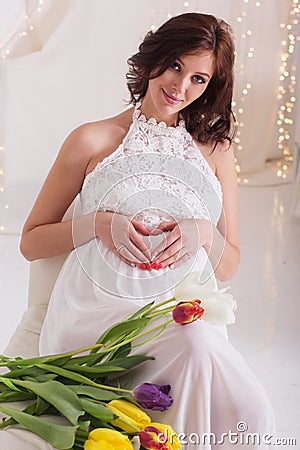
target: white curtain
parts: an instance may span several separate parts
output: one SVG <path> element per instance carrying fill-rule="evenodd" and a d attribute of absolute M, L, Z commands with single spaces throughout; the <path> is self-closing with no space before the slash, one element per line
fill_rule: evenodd
<path fill-rule="evenodd" d="M 142 38 L 152 25 L 158 26 L 167 19 L 167 14 L 173 15 L 186 11 L 200 11 L 217 15 L 231 23 L 236 35 L 237 65 L 235 99 L 237 103 L 237 109 L 242 107 L 244 113 L 238 113 L 238 119 L 244 126 L 240 127 L 242 150 L 237 149 L 236 156 L 243 172 L 262 171 L 266 159 L 280 156 L 282 152 L 278 148 L 277 101 L 280 58 L 282 51 L 282 41 L 289 31 L 280 27 L 280 23 L 288 23 L 292 0 L 248 0 L 207 0 L 186 2 L 177 0 L 128 0 L 124 1 L 76 0 L 12 0 L 0 8 L 0 41 L 5 45 L 1 51 L 10 50 L 0 60 L 0 150 L 1 165 L 0 174 L 0 231 L 19 233 L 39 189 L 66 135 L 75 127 L 84 122 L 97 120 L 113 115 L 125 107 L 124 100 L 128 99 L 125 78 L 127 67 L 126 60 L 137 48 Z M 247 96 L 242 93 L 246 83 L 252 85 Z M 253 57 L 248 57 L 249 49 L 253 48 Z M 7 42 L 9 28 L 12 36 Z"/>

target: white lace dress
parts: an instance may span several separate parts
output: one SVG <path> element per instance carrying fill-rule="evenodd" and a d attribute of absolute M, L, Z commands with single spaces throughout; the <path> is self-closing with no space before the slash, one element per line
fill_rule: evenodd
<path fill-rule="evenodd" d="M 221 449 L 240 448 L 242 445 L 231 444 L 225 437 L 225 443 L 219 445 L 199 444 L 202 433 L 214 433 L 219 440 L 222 433 L 237 432 L 237 424 L 242 421 L 247 423 L 249 433 L 273 433 L 273 413 L 263 389 L 240 355 L 228 341 L 225 327 L 214 326 L 199 321 L 187 326 L 170 325 L 158 339 L 149 343 L 141 350 L 155 357 L 155 361 L 146 362 L 136 372 L 134 379 L 136 384 L 147 381 L 159 384 L 171 384 L 175 404 L 165 412 L 150 413 L 154 420 L 163 423 L 168 423 L 179 433 L 185 433 L 187 444 L 182 448 Z M 152 119 L 147 121 L 136 107 L 133 118 L 133 122 L 124 140 L 117 150 L 97 165 L 84 181 L 77 207 L 84 214 L 99 210 L 107 210 L 129 215 L 143 222 L 149 227 L 155 227 L 160 221 L 186 217 L 204 218 L 216 224 L 221 214 L 222 196 L 220 183 L 214 174 L 182 122 L 174 129 Z M 126 265 L 97 239 L 80 246 L 69 255 L 56 282 L 41 335 L 40 345 L 41 353 L 56 353 L 91 344 L 95 342 L 104 329 L 117 322 L 151 300 L 161 301 L 172 296 L 174 286 L 189 273 L 209 268 L 208 257 L 202 248 L 195 257 L 178 268 L 146 271 Z M 164 235 L 147 238 L 148 245 L 155 247 Z M 267 446 L 248 445 L 244 448 L 271 448 Z"/>

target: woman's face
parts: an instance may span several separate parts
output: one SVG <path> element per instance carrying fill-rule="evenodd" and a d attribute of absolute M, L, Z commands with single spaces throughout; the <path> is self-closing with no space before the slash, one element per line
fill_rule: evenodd
<path fill-rule="evenodd" d="M 159 76 L 153 79 L 149 80 L 148 88 L 143 103 L 143 110 L 144 114 L 154 117 L 160 120 L 164 120 L 168 125 L 176 123 L 179 111 L 186 107 L 203 94 L 213 74 L 213 56 L 209 53 L 197 53 L 183 56 L 179 58 Z"/>

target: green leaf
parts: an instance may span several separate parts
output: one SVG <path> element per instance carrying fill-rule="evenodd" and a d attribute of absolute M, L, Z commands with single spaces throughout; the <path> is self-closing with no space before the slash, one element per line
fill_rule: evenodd
<path fill-rule="evenodd" d="M 83 395 L 91 397 L 95 399 L 96 400 L 107 401 L 111 401 L 111 400 L 120 398 L 120 395 L 117 394 L 111 391 L 107 391 L 103 389 L 91 386 L 69 385 L 68 387 L 74 391 L 77 395 Z"/>
<path fill-rule="evenodd" d="M 11 369 L 12 368 L 26 368 L 33 367 L 37 364 L 40 363 L 44 363 L 51 362 L 54 364 L 56 360 L 60 360 L 64 357 L 63 354 L 58 354 L 60 355 L 43 356 L 25 359 L 22 360 L 22 364 L 21 365 L 19 360 L 11 360 L 5 364 L 7 365 L 6 366 Z"/>
<path fill-rule="evenodd" d="M 39 436 L 46 441 L 56 449 L 60 450 L 71 449 L 74 443 L 76 430 L 78 428 L 74 426 L 59 425 L 47 420 L 42 419 L 38 417 L 30 415 L 21 411 L 6 406 L 0 405 L 0 411 L 10 416 L 17 422 L 22 425 L 26 428 Z"/>
<path fill-rule="evenodd" d="M 36 377 L 45 373 L 45 371 L 36 367 L 32 366 L 31 367 L 21 368 L 17 368 L 10 371 L 3 375 L 3 377 L 8 378 L 17 378 L 21 377 L 26 376 Z"/>
<path fill-rule="evenodd" d="M 56 374 L 50 373 L 44 373 L 46 374 L 41 374 L 43 375 L 36 376 L 36 381 L 41 382 L 43 382 L 53 380 L 57 378 L 58 376 Z"/>
<path fill-rule="evenodd" d="M 133 356 L 129 356 L 122 358 L 115 359 L 111 362 L 115 364 L 116 364 L 124 369 L 129 369 L 134 367 L 138 365 L 147 360 L 154 360 L 155 358 L 150 356 L 142 355 L 131 355 Z M 106 366 L 110 365 L 107 361 Z"/>
<path fill-rule="evenodd" d="M 84 347 L 67 352 L 53 355 L 48 355 L 30 358 L 25 359 L 21 358 L 11 358 L 3 356 L 0 356 L 0 366 L 14 367 L 27 366 L 33 366 L 37 364 L 44 363 L 50 363 L 56 364 L 56 361 L 61 362 L 63 358 L 69 358 L 77 354 L 80 354 L 91 350 L 92 349 L 99 349 L 102 345 L 95 344 L 93 345 Z"/>
<path fill-rule="evenodd" d="M 111 425 L 107 422 L 102 422 L 101 420 L 97 419 L 94 417 L 90 415 L 88 415 L 91 421 L 91 427 L 92 429 L 97 428 L 107 428 L 115 430 L 115 427 Z"/>
<path fill-rule="evenodd" d="M 87 399 L 81 398 L 81 403 L 83 408 L 87 413 L 100 420 L 104 422 L 110 422 L 117 417 L 114 413 L 103 405 L 92 401 Z"/>
<path fill-rule="evenodd" d="M 82 420 L 84 421 L 79 421 L 78 424 L 78 430 L 85 431 L 85 432 L 89 432 L 90 422 L 90 420 Z"/>
<path fill-rule="evenodd" d="M 10 418 L 4 419 L 2 417 L 2 422 L 0 422 L 0 431 L 8 426 L 11 426 L 17 423 L 14 419 Z"/>
<path fill-rule="evenodd" d="M 51 364 L 57 365 L 58 366 L 62 366 L 68 362 L 71 358 L 70 356 L 64 356 L 60 357 L 56 357 L 58 358 L 52 361 L 51 360 Z"/>
<path fill-rule="evenodd" d="M 155 303 L 155 301 L 152 301 L 141 308 L 133 314 L 130 316 L 129 316 L 127 320 L 139 318 L 141 316 L 151 308 Z"/>
<path fill-rule="evenodd" d="M 139 319 L 134 319 L 119 323 L 114 325 L 102 334 L 98 340 L 96 344 L 104 344 L 108 342 L 113 339 L 122 338 L 132 331 L 139 331 L 147 325 L 150 319 L 146 318 L 137 318 Z M 97 352 L 97 349 L 92 349 L 90 354 Z"/>
<path fill-rule="evenodd" d="M 21 390 L 16 387 L 10 379 L 4 378 L 2 375 L 0 378 L 0 381 L 4 384 L 10 389 L 14 391 L 16 391 L 21 392 Z"/>
<path fill-rule="evenodd" d="M 91 375 L 98 378 L 102 376 L 118 376 L 123 372 L 145 361 L 154 358 L 143 355 L 135 355 L 133 356 L 129 356 L 125 358 L 113 359 L 115 360 L 111 361 L 90 367 L 89 366 L 73 365 L 68 365 L 68 370 L 86 375 L 88 377 Z"/>
<path fill-rule="evenodd" d="M 23 410 L 23 412 L 29 414 L 34 415 L 34 414 L 36 410 L 36 406 L 37 402 L 33 402 L 35 403 L 32 403 L 26 406 Z"/>
<path fill-rule="evenodd" d="M 73 366 L 69 366 L 68 369 L 77 373 L 77 372 L 82 373 L 87 375 L 89 374 L 93 374 L 93 376 L 97 375 L 102 376 L 100 375 L 105 376 L 113 374 L 119 374 L 124 371 L 124 368 L 117 366 L 112 366 L 114 365 L 109 366 L 101 365 L 90 367 L 86 366 L 74 365 Z"/>
<path fill-rule="evenodd" d="M 29 381 L 19 380 L 13 380 L 15 384 L 23 387 L 33 392 L 38 396 L 45 400 L 52 405 L 74 425 L 77 425 L 78 421 L 78 417 L 84 414 L 83 410 L 82 410 L 80 401 L 77 395 L 71 390 L 66 386 L 56 381 L 48 381 L 41 383 Z"/>
<path fill-rule="evenodd" d="M 78 364 L 83 364 L 92 365 L 99 361 L 98 360 L 100 355 L 97 352 L 96 354 L 92 354 L 84 355 L 76 357 L 71 358 L 63 367 L 67 369 L 69 365 Z M 102 355 L 102 357 L 105 357 L 107 355 Z"/>
<path fill-rule="evenodd" d="M 40 415 L 45 414 L 46 412 L 49 408 L 49 402 L 48 402 L 40 397 L 38 395 L 37 399 L 35 411 L 35 415 L 39 416 Z"/>
<path fill-rule="evenodd" d="M 115 359 L 123 357 L 127 357 L 130 353 L 132 348 L 131 342 L 129 342 L 127 343 L 113 351 L 112 352 L 106 362 L 110 361 L 114 361 Z"/>
<path fill-rule="evenodd" d="M 28 414 L 33 415 L 35 411 L 36 406 L 36 402 L 35 402 L 26 406 L 23 410 L 23 412 Z M 1 424 L 0 422 L 0 429 L 14 424 L 17 423 L 13 418 L 10 418 L 3 420 Z"/>
<path fill-rule="evenodd" d="M 35 394 L 29 392 L 5 391 L 1 393 L 0 394 L 0 403 L 7 402 L 13 402 L 30 400 L 35 398 Z"/>
<path fill-rule="evenodd" d="M 40 367 L 44 368 L 51 372 L 55 373 L 60 376 L 65 378 L 79 383 L 86 384 L 91 386 L 95 386 L 97 384 L 88 378 L 80 374 L 58 367 L 47 364 L 39 364 L 39 368 Z"/>

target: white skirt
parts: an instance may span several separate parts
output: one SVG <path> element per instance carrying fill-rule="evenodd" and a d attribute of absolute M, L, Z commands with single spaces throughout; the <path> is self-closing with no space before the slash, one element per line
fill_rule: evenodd
<path fill-rule="evenodd" d="M 242 357 L 228 341 L 226 327 L 213 326 L 201 320 L 185 326 L 171 323 L 160 336 L 132 352 L 152 355 L 156 359 L 145 362 L 133 371 L 133 387 L 144 382 L 172 385 L 170 394 L 174 399 L 173 405 L 165 412 L 148 412 L 153 421 L 169 424 L 178 433 L 183 449 L 226 450 L 241 448 L 250 449 L 271 449 L 270 441 L 264 442 L 264 436 L 275 433 L 273 412 L 263 388 Z M 201 271 L 207 262 L 206 251 L 200 250 L 194 259 L 174 270 L 169 269 L 145 271 L 127 265 L 95 239 L 73 251 L 66 260 L 53 291 L 40 340 L 40 349 L 42 354 L 58 353 L 93 344 L 104 330 L 113 324 L 120 321 L 153 299 L 158 302 L 173 296 L 173 287 L 190 271 Z M 30 433 L 13 428 L 0 432 L 0 448 L 30 450 L 51 448 L 48 444 Z M 24 445 L 12 440 L 20 438 L 20 434 L 24 433 Z"/>

